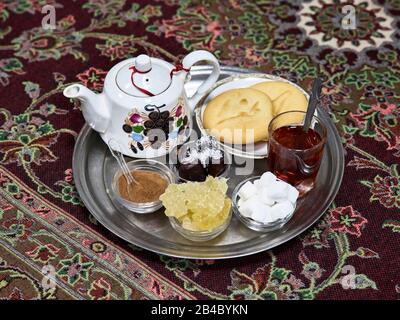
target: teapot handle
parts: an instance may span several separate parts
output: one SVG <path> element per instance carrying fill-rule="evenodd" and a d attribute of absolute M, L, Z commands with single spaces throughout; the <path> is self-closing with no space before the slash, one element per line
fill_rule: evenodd
<path fill-rule="evenodd" d="M 189 103 L 191 108 L 193 109 L 197 103 L 202 97 L 206 91 L 210 89 L 218 79 L 220 74 L 220 66 L 218 61 L 215 56 L 211 53 L 207 51 L 203 50 L 198 50 L 190 53 L 183 59 L 182 64 L 185 69 L 189 69 L 195 64 L 200 61 L 208 61 L 213 67 L 212 71 L 208 78 L 204 81 L 193 95 L 189 99 Z"/>

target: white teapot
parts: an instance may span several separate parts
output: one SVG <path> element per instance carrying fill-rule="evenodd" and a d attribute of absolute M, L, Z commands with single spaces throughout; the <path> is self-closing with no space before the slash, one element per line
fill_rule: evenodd
<path fill-rule="evenodd" d="M 107 143 L 111 140 L 118 141 L 122 153 L 128 156 L 144 158 L 150 158 L 164 155 L 171 151 L 175 146 L 185 141 L 192 127 L 192 108 L 201 97 L 218 79 L 220 71 L 218 60 L 210 52 L 199 50 L 189 54 L 183 59 L 182 64 L 174 65 L 160 59 L 143 55 L 123 61 L 113 66 L 106 76 L 102 93 L 96 94 L 81 84 L 73 84 L 63 90 L 64 97 L 81 99 L 81 109 L 86 122 L 95 130 L 99 132 L 103 140 Z M 213 67 L 212 73 L 201 85 L 191 98 L 187 98 L 184 86 L 185 80 L 192 66 L 196 63 L 205 60 L 210 62 Z"/>

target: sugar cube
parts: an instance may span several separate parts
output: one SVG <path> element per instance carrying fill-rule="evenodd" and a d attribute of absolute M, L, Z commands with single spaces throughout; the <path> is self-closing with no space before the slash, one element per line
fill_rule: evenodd
<path fill-rule="evenodd" d="M 248 199 L 247 201 L 242 199 L 241 198 L 238 202 L 238 207 L 241 214 L 246 217 L 250 217 L 252 216 L 253 208 L 253 203 L 252 199 Z"/>
<path fill-rule="evenodd" d="M 259 202 L 260 203 L 256 203 L 259 201 L 254 201 L 253 209 L 251 217 L 252 219 L 257 221 L 263 223 L 265 219 L 268 214 L 268 209 L 269 211 L 270 207 L 263 204 Z"/>
<path fill-rule="evenodd" d="M 276 203 L 273 207 L 272 205 L 272 215 L 274 219 L 275 220 L 279 219 L 283 219 L 288 216 L 294 211 L 294 207 L 292 203 L 288 200 L 285 201 Z"/>
<path fill-rule="evenodd" d="M 242 186 L 238 192 L 238 194 L 242 199 L 246 200 L 250 198 L 257 193 L 257 189 L 250 180 Z"/>
<path fill-rule="evenodd" d="M 294 204 L 295 204 L 297 200 L 299 195 L 299 191 L 294 187 L 290 185 L 288 187 L 288 193 L 287 197 L 290 202 Z"/>
<path fill-rule="evenodd" d="M 259 196 L 260 201 L 266 205 L 272 206 L 275 202 L 274 200 L 269 197 L 268 193 L 268 189 L 265 187 L 258 189 L 257 195 Z"/>
<path fill-rule="evenodd" d="M 270 223 L 275 221 L 276 220 L 273 215 L 273 207 L 269 206 L 265 206 L 266 208 L 266 213 L 264 217 L 263 223 Z"/>
<path fill-rule="evenodd" d="M 270 199 L 271 199 L 278 202 L 278 201 L 282 201 L 287 199 L 288 193 L 288 186 L 289 186 L 286 182 L 279 180 L 277 181 L 276 181 L 266 189 L 266 193 Z"/>
<path fill-rule="evenodd" d="M 266 215 L 268 216 L 265 216 L 263 221 L 261 222 L 264 224 L 269 224 L 275 222 L 275 219 L 270 215 Z"/>
<path fill-rule="evenodd" d="M 269 187 L 275 183 L 276 181 L 276 177 L 273 173 L 268 171 L 269 172 L 265 172 L 260 178 L 259 181 L 262 186 Z"/>

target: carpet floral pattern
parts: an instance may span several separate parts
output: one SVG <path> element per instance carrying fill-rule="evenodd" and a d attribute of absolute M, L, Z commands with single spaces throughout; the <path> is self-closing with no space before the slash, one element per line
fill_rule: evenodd
<path fill-rule="evenodd" d="M 232 0 L 210 1 L 169 0 L 163 1 L 87 0 L 83 1 L 3 0 L 0 6 L 0 299 L 330 299 L 400 299 L 400 115 L 400 2 L 396 0 L 316 0 L 298 1 Z M 325 78 L 322 104 L 329 112 L 340 133 L 346 153 L 345 174 L 341 188 L 333 204 L 320 221 L 299 237 L 275 249 L 249 257 L 222 261 L 178 259 L 155 254 L 127 244 L 103 228 L 84 207 L 74 185 L 71 166 L 74 141 L 84 123 L 78 104 L 73 104 L 62 96 L 62 89 L 75 81 L 97 91 L 101 90 L 107 70 L 121 60 L 144 53 L 175 62 L 194 49 L 211 50 L 223 64 L 253 69 L 282 76 L 310 89 L 310 83 L 318 73 Z M 342 7 L 346 4 L 356 7 L 357 30 L 345 30 L 341 27 Z M 53 5 L 56 11 L 56 28 L 52 30 L 41 28 L 42 8 L 46 4 Z"/>

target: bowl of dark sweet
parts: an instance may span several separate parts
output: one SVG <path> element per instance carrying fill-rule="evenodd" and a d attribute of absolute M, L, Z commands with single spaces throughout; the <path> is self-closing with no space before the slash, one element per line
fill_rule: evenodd
<path fill-rule="evenodd" d="M 182 145 L 179 149 L 177 155 L 177 164 L 172 165 L 172 169 L 180 182 L 201 182 L 206 180 L 207 176 L 218 177 L 227 177 L 230 167 L 229 159 L 227 153 L 219 145 L 213 137 L 209 136 L 204 136 L 199 139 L 194 141 L 190 141 Z"/>

